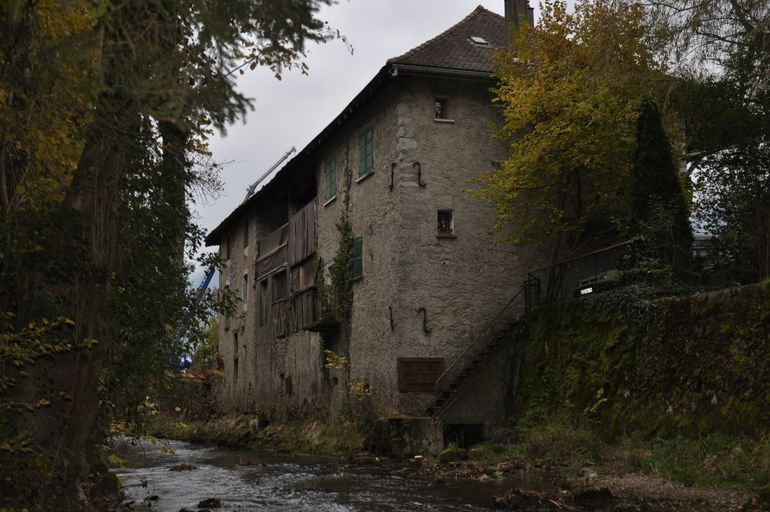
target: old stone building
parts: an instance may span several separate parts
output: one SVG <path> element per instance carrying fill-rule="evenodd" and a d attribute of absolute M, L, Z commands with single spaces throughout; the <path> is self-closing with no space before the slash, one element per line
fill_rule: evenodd
<path fill-rule="evenodd" d="M 506 0 L 506 18 L 480 7 L 450 29 L 403 55 L 390 59 L 370 82 L 328 126 L 280 170 L 272 180 L 246 200 L 206 237 L 207 245 L 218 245 L 227 267 L 220 276 L 220 287 L 230 287 L 242 300 L 235 315 L 220 320 L 220 353 L 225 363 L 224 408 L 255 413 L 269 419 L 330 414 L 351 406 L 351 400 L 362 401 L 379 417 L 425 416 L 439 411 L 450 424 L 494 424 L 499 396 L 479 400 L 479 391 L 470 391 L 471 400 L 463 406 L 435 408 L 437 378 L 448 386 L 468 364 L 466 348 L 483 346 L 510 318 L 511 311 L 496 319 L 536 262 L 533 254 L 497 242 L 488 232 L 494 221 L 494 205 L 468 195 L 474 179 L 492 169 L 493 162 L 506 157 L 506 145 L 494 137 L 490 128 L 500 115 L 490 101 L 494 50 L 509 44 L 512 21 L 533 17 L 526 0 Z M 329 280 L 327 269 L 339 248 L 340 234 L 336 226 L 345 207 L 346 189 L 349 193 L 349 217 L 353 233 L 353 297 L 349 322 L 329 313 L 317 285 Z M 492 320 L 497 320 L 487 334 L 483 328 Z M 346 187 L 346 169 L 352 177 Z"/>

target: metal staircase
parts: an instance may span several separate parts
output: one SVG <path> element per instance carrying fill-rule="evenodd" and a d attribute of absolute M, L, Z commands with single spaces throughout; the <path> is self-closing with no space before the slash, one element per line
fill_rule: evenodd
<path fill-rule="evenodd" d="M 515 331 L 521 327 L 520 319 L 539 301 L 539 280 L 530 276 L 515 295 L 501 309 L 477 334 L 470 343 L 436 380 L 434 385 L 435 403 L 428 409 L 427 414 L 435 417 L 441 417 L 444 413 L 460 395 L 463 389 L 468 383 L 473 373 L 497 347 L 512 340 Z"/>

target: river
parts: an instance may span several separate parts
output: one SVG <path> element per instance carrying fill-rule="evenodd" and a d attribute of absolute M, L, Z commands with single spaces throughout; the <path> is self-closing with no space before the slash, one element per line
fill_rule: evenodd
<path fill-rule="evenodd" d="M 134 511 L 138 505 L 149 504 L 152 511 L 175 512 L 185 509 L 197 511 L 200 502 L 213 498 L 221 503 L 220 511 L 270 511 L 359 512 L 382 511 L 401 512 L 424 511 L 492 511 L 492 497 L 514 486 L 511 481 L 455 481 L 439 482 L 418 476 L 402 464 L 351 465 L 340 459 L 311 456 L 282 455 L 250 450 L 230 450 L 175 441 L 168 442 L 167 450 L 146 441 L 134 443 L 126 440 L 116 442 L 116 452 L 123 460 L 125 467 L 115 470 L 123 484 L 128 502 L 134 502 Z"/>

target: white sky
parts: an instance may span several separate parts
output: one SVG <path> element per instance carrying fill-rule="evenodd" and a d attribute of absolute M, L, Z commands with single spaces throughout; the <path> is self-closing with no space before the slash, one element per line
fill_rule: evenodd
<path fill-rule="evenodd" d="M 295 72 L 284 74 L 282 81 L 277 81 L 269 70 L 258 68 L 239 77 L 239 89 L 255 101 L 255 109 L 245 119 L 229 128 L 226 136 L 216 136 L 210 144 L 215 162 L 235 162 L 224 167 L 221 177 L 224 182 L 224 192 L 221 197 L 196 205 L 197 221 L 207 232 L 214 228 L 243 200 L 247 187 L 294 145 L 299 151 L 317 135 L 357 94 L 385 63 L 388 58 L 397 56 L 439 34 L 465 17 L 480 4 L 492 11 L 503 14 L 505 0 L 338 0 L 337 4 L 323 9 L 319 16 L 347 37 L 353 48 L 352 55 L 340 40 L 309 47 L 307 62 L 310 69 L 307 77 Z M 539 9 L 536 1 L 530 0 L 537 20 Z M 195 284 L 200 280 L 197 276 L 192 279 Z"/>

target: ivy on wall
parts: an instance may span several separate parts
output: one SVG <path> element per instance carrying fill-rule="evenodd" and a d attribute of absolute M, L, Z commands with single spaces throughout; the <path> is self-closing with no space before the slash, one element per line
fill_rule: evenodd
<path fill-rule="evenodd" d="M 345 324 L 349 323 L 353 300 L 353 293 L 352 284 L 354 277 L 354 239 L 352 226 L 349 213 L 350 203 L 350 192 L 352 181 L 352 171 L 348 165 L 344 171 L 343 206 L 340 213 L 340 218 L 336 225 L 340 237 L 339 244 L 330 268 L 331 287 L 336 299 L 336 310 L 339 320 Z"/>
<path fill-rule="evenodd" d="M 770 396 L 767 392 L 767 383 L 770 379 L 770 281 L 763 284 L 673 299 L 648 299 L 627 290 L 618 290 L 593 297 L 549 306 L 533 312 L 523 344 L 521 375 L 512 413 L 521 421 L 535 423 L 547 416 L 565 414 L 577 421 L 588 421 L 598 430 L 610 436 L 633 431 L 645 436 L 698 436 L 705 433 L 760 435 L 770 422 Z"/>

